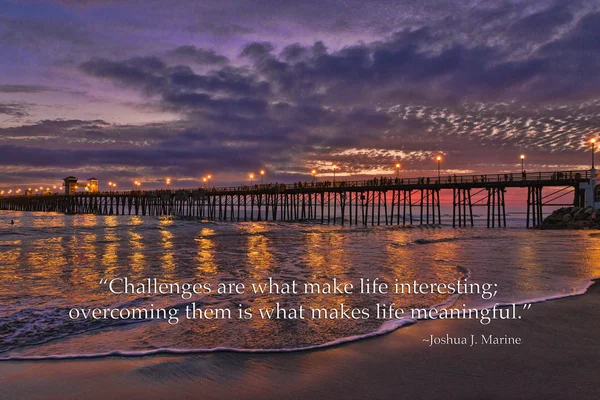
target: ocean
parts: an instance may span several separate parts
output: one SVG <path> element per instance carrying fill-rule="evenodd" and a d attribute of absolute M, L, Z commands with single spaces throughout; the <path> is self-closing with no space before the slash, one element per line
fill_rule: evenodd
<path fill-rule="evenodd" d="M 114 354 L 127 356 L 161 353 L 186 353 L 224 350 L 282 352 L 322 347 L 385 333 L 415 322 L 408 314 L 392 319 L 259 319 L 258 310 L 274 307 L 339 309 L 340 304 L 374 313 L 377 303 L 404 309 L 451 305 L 480 308 L 499 303 L 534 302 L 583 293 L 594 278 L 600 277 L 600 236 L 590 231 L 545 231 L 524 229 L 525 222 L 523 214 L 508 215 L 508 228 L 487 229 L 479 216 L 474 228 L 452 229 L 447 213 L 439 227 L 322 225 L 312 222 L 212 222 L 155 217 L 74 215 L 0 211 L 0 359 L 94 357 Z M 361 278 L 386 282 L 465 282 L 494 285 L 497 295 L 489 300 L 476 295 L 421 294 L 415 295 L 380 293 L 289 294 L 217 293 L 198 293 L 189 298 L 176 294 L 136 293 L 112 294 L 100 280 L 126 277 L 130 282 L 187 283 L 216 283 L 255 285 L 271 279 L 275 282 L 312 282 L 324 284 L 333 281 L 358 283 Z M 178 309 L 181 316 L 192 303 L 199 309 L 230 309 L 235 316 L 240 309 L 253 309 L 253 318 L 213 318 L 181 319 L 174 325 L 163 319 L 112 319 L 72 318 L 73 310 L 110 309 Z M 535 303 L 525 315 L 535 318 Z"/>

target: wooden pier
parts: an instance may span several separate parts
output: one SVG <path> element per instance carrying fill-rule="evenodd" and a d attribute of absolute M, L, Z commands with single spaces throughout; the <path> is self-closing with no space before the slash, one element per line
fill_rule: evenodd
<path fill-rule="evenodd" d="M 109 192 L 0 197 L 0 210 L 55 212 L 70 214 L 164 216 L 178 216 L 214 221 L 294 221 L 311 220 L 322 224 L 379 225 L 429 225 L 441 223 L 441 191 L 452 192 L 453 203 L 452 221 L 454 227 L 474 226 L 473 207 L 486 207 L 488 227 L 506 227 L 505 192 L 511 188 L 527 188 L 527 227 L 541 226 L 544 205 L 583 205 L 584 201 L 580 183 L 590 181 L 590 170 L 516 174 L 469 175 L 416 178 L 378 178 L 361 181 L 300 182 L 292 184 L 271 184 L 203 189 Z M 551 203 L 566 196 L 572 196 L 572 202 L 567 204 Z M 543 195 L 544 188 L 556 188 L 551 194 Z"/>

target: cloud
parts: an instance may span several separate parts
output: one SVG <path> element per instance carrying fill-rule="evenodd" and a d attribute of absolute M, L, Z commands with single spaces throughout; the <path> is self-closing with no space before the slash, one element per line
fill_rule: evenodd
<path fill-rule="evenodd" d="M 213 50 L 209 50 L 201 48 L 198 48 L 192 45 L 187 45 L 185 46 L 181 46 L 167 53 L 167 55 L 181 62 L 189 62 L 204 65 L 219 65 L 228 63 L 228 58 L 219 54 Z"/>
<path fill-rule="evenodd" d="M 86 46 L 93 43 L 93 37 L 85 26 L 73 21 L 56 20 L 37 18 L 15 17 L 16 18 L 0 17 L 0 28 L 4 28 L 4 33 L 0 35 L 0 42 L 21 46 L 33 46 L 38 47 L 45 44 L 50 44 L 55 47 L 57 43 L 81 46 Z"/>
<path fill-rule="evenodd" d="M 29 113 L 26 106 L 22 104 L 16 103 L 0 103 L 0 114 L 3 114 L 18 118 L 22 118 L 30 114 Z"/>
<path fill-rule="evenodd" d="M 518 40 L 546 40 L 560 28 L 573 21 L 574 17 L 571 11 L 568 3 L 556 5 L 528 15 L 518 20 L 508 28 L 510 35 Z"/>
<path fill-rule="evenodd" d="M 130 125 L 107 120 L 48 120 L 0 130 L 0 147 L 15 154 L 4 161 L 42 167 L 49 164 L 66 169 L 111 168 L 158 176 L 168 167 L 171 175 L 195 176 L 209 169 L 241 177 L 268 164 L 276 180 L 336 161 L 347 172 L 383 170 L 401 159 L 413 170 L 433 168 L 431 155 L 442 151 L 447 168 L 479 169 L 486 163 L 493 169 L 511 169 L 517 155 L 526 149 L 529 162 L 544 166 L 559 159 L 578 165 L 586 138 L 595 134 L 598 125 L 600 80 L 600 13 L 584 1 L 566 4 L 543 1 L 487 3 L 474 6 L 438 0 L 429 8 L 419 2 L 364 5 L 360 2 L 344 2 L 344 20 L 339 20 L 339 6 L 308 1 L 302 8 L 283 6 L 273 11 L 274 17 L 264 22 L 264 11 L 274 7 L 262 1 L 250 14 L 246 5 L 236 10 L 241 31 L 216 41 L 202 42 L 203 35 L 191 35 L 188 27 L 199 22 L 195 19 L 165 20 L 163 40 L 156 44 L 147 41 L 110 52 L 92 43 L 79 55 L 78 74 L 68 71 L 67 86 L 93 93 L 96 86 L 120 100 L 121 88 L 128 101 L 154 105 L 176 117 L 175 121 Z M 50 87 L 14 84 L 0 85 L 0 93 L 44 93 Z M 121 31 L 132 35 L 124 40 L 133 42 L 148 27 L 128 26 Z M 228 18 L 216 19 L 213 26 L 233 26 Z M 147 2 L 148 9 L 164 10 L 159 2 Z M 12 114 L 19 112 L 11 101 L 3 105 Z M 190 9 L 178 0 L 175 13 Z M 214 12 L 223 8 L 218 3 L 211 3 Z M 105 6 L 120 8 L 116 2 Z"/>
<path fill-rule="evenodd" d="M 56 91 L 60 91 L 63 89 L 49 87 L 42 85 L 30 85 L 8 84 L 2 84 L 0 87 L 0 93 L 38 93 Z"/>

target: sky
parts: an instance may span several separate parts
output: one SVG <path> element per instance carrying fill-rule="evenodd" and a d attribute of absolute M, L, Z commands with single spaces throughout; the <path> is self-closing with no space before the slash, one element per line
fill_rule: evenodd
<path fill-rule="evenodd" d="M 600 119 L 600 4 L 596 1 L 454 1 L 432 0 L 413 1 L 315 0 L 295 1 L 77 0 L 33 1 L 0 0 L 0 188 L 59 185 L 65 176 L 116 182 L 121 189 L 130 189 L 136 179 L 146 188 L 162 188 L 169 177 L 173 187 L 199 187 L 203 177 L 212 174 L 215 186 L 248 183 L 249 174 L 264 170 L 268 181 L 289 182 L 309 179 L 313 168 L 325 180 L 337 165 L 337 175 L 352 179 L 395 174 L 395 163 L 402 164 L 402 176 L 436 176 L 438 155 L 442 156 L 441 174 L 471 174 L 520 172 L 520 154 L 526 154 L 525 168 L 529 171 L 588 169 L 591 162 L 590 138 L 597 136 Z"/>

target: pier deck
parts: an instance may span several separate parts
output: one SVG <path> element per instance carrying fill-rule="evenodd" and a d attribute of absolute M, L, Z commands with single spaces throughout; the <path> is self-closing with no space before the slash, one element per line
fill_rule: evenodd
<path fill-rule="evenodd" d="M 413 178 L 387 177 L 358 181 L 345 180 L 302 182 L 290 184 L 271 183 L 248 186 L 139 191 L 108 191 L 93 193 L 60 194 L 0 197 L 0 210 L 58 212 L 71 214 L 122 215 L 162 216 L 169 215 L 219 221 L 288 221 L 313 220 L 325 224 L 377 225 L 408 224 L 441 224 L 441 191 L 452 191 L 453 226 L 473 226 L 473 206 L 487 207 L 487 227 L 506 227 L 505 192 L 511 188 L 527 188 L 527 227 L 542 225 L 543 207 L 565 196 L 572 196 L 572 205 L 583 206 L 585 195 L 579 184 L 590 181 L 591 172 L 587 170 L 574 171 L 473 175 L 458 175 Z M 548 195 L 543 194 L 543 188 L 559 188 Z"/>

